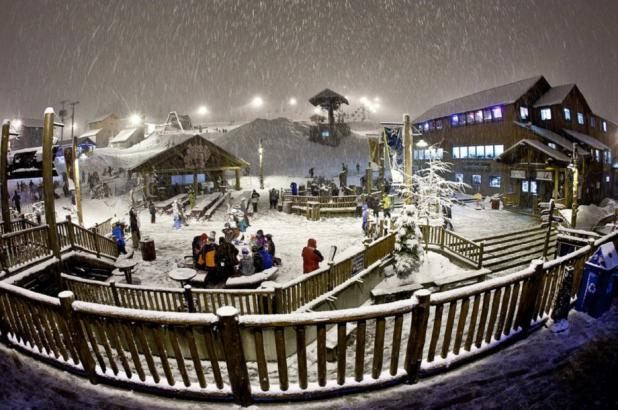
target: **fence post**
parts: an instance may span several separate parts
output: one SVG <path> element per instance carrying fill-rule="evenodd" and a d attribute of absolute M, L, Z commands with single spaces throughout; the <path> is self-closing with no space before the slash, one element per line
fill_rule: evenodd
<path fill-rule="evenodd" d="M 187 307 L 188 312 L 192 313 L 196 312 L 195 305 L 193 298 L 192 291 L 192 287 L 189 285 L 185 285 L 184 288 L 184 294 L 185 300 Z"/>
<path fill-rule="evenodd" d="M 120 300 L 117 289 L 116 285 L 115 280 L 111 280 L 110 282 L 110 286 L 115 305 L 120 307 L 122 306 Z"/>
<path fill-rule="evenodd" d="M 481 269 L 482 268 L 484 252 L 484 242 L 481 242 L 479 246 L 479 257 L 478 262 L 477 269 Z"/>
<path fill-rule="evenodd" d="M 430 292 L 424 288 L 415 293 L 413 297 L 417 298 L 418 304 L 413 307 L 411 318 L 412 323 L 407 345 L 404 367 L 408 375 L 407 380 L 408 385 L 418 381 L 422 358 L 429 315 L 430 303 Z"/>
<path fill-rule="evenodd" d="M 274 306 L 275 311 L 271 313 L 277 314 L 289 313 L 285 311 L 284 294 L 283 289 L 281 284 L 273 282 L 272 287 L 274 290 L 274 297 L 275 301 Z"/>
<path fill-rule="evenodd" d="M 100 258 L 100 246 L 98 238 L 97 229 L 97 227 L 98 225 L 90 229 L 93 235 L 94 240 L 94 244 L 97 258 Z"/>
<path fill-rule="evenodd" d="M 4 239 L 0 236 L 0 270 L 5 271 L 8 273 L 9 268 L 7 259 L 6 248 Z"/>
<path fill-rule="evenodd" d="M 443 251 L 444 248 L 445 242 L 445 230 L 444 226 L 441 226 L 440 229 L 440 237 L 439 242 L 440 247 Z"/>
<path fill-rule="evenodd" d="M 68 326 L 70 335 L 70 339 L 76 346 L 79 359 L 89 380 L 93 384 L 97 384 L 97 379 L 94 360 L 91 355 L 86 340 L 87 340 L 82 329 L 78 319 L 75 315 L 72 306 L 75 299 L 72 291 L 63 291 L 58 294 L 58 297 L 61 303 L 62 309 L 62 314 Z"/>
<path fill-rule="evenodd" d="M 219 319 L 219 329 L 231 388 L 235 402 L 242 406 L 249 406 L 252 402 L 250 382 L 238 324 L 239 310 L 232 306 L 223 306 L 218 309 L 216 313 Z"/>
<path fill-rule="evenodd" d="M 520 309 L 517 320 L 517 326 L 522 328 L 523 332 L 527 334 L 532 322 L 537 301 L 541 287 L 544 272 L 543 267 L 543 262 L 539 261 L 533 261 L 530 266 L 534 269 L 534 273 L 530 276 L 525 284 L 522 294 L 522 298 L 520 304 Z"/>
<path fill-rule="evenodd" d="M 368 255 L 369 243 L 366 241 L 364 241 L 363 244 L 364 248 L 363 267 L 365 270 L 368 266 Z"/>
<path fill-rule="evenodd" d="M 66 215 L 67 226 L 67 230 L 69 242 L 72 250 L 74 249 L 75 241 L 74 227 L 73 226 L 70 215 Z"/>

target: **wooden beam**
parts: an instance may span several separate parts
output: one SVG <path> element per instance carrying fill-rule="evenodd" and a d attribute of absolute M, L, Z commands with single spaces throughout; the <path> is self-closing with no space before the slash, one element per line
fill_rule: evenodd
<path fill-rule="evenodd" d="M 8 146 L 10 135 L 10 123 L 7 121 L 2 124 L 2 130 L 0 148 L 0 183 L 1 187 L 0 192 L 1 199 L 2 217 L 4 228 L 4 232 L 7 233 L 11 232 L 11 226 L 9 202 L 8 182 L 7 178 L 8 174 Z"/>
<path fill-rule="evenodd" d="M 50 247 L 55 258 L 60 258 L 60 251 L 57 232 L 55 209 L 54 189 L 53 178 L 53 154 L 52 149 L 53 141 L 54 113 L 53 109 L 48 108 L 44 115 L 43 139 L 42 143 L 43 155 L 42 159 L 43 163 L 43 183 L 45 210 L 45 215 L 46 223 L 49 227 L 49 241 Z"/>

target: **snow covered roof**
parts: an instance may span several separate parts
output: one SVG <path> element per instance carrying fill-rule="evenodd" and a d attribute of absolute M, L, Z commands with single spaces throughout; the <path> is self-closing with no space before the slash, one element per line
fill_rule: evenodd
<path fill-rule="evenodd" d="M 554 105 L 562 103 L 567 96 L 575 86 L 575 84 L 566 84 L 551 88 L 536 101 L 533 106 L 535 108 Z"/>
<path fill-rule="evenodd" d="M 478 110 L 479 109 L 513 103 L 517 100 L 541 80 L 544 80 L 543 76 L 536 76 L 508 84 L 482 91 L 469 95 L 448 101 L 434 106 L 412 121 L 418 123 L 437 118 L 445 117 L 452 114 Z"/>
<path fill-rule="evenodd" d="M 92 129 L 94 130 L 90 130 L 82 134 L 78 137 L 79 139 L 86 138 L 96 137 L 98 133 L 102 131 L 102 129 Z"/>
<path fill-rule="evenodd" d="M 573 148 L 573 143 L 566 138 L 550 130 L 530 124 L 526 123 L 526 124 L 516 121 L 514 123 L 523 128 L 527 129 L 531 131 L 535 134 L 571 152 Z M 577 150 L 579 155 L 588 155 L 587 151 L 578 145 L 577 146 Z"/>
<path fill-rule="evenodd" d="M 115 136 L 114 136 L 110 142 L 110 144 L 126 142 L 129 139 L 138 131 L 138 128 L 130 128 L 122 130 Z"/>
<path fill-rule="evenodd" d="M 314 96 L 309 99 L 310 103 L 315 106 L 326 104 L 333 104 L 338 105 L 344 103 L 349 105 L 349 101 L 343 96 L 339 94 L 328 88 L 326 88 Z"/>
<path fill-rule="evenodd" d="M 117 119 L 119 117 L 114 113 L 107 113 L 89 121 L 89 123 L 93 123 L 102 121 L 110 117 L 113 117 Z"/>
<path fill-rule="evenodd" d="M 533 148 L 558 161 L 566 163 L 570 162 L 571 160 L 569 157 L 539 141 L 528 139 L 523 139 L 518 142 L 507 149 L 497 158 L 503 159 L 512 154 L 516 148 L 525 145 L 527 145 Z"/>
<path fill-rule="evenodd" d="M 586 134 L 581 133 L 573 130 L 567 129 L 563 129 L 567 134 L 574 138 L 579 142 L 583 143 L 595 149 L 602 150 L 609 150 L 610 148 L 595 138 Z"/>

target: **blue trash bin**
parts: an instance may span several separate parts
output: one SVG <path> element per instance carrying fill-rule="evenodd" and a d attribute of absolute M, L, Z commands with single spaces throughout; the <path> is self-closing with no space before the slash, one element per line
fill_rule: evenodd
<path fill-rule="evenodd" d="M 582 280 L 575 308 L 596 318 L 600 316 L 609 309 L 613 295 L 613 289 L 616 275 L 618 274 L 618 257 L 614 244 L 610 242 L 600 246 L 597 250 L 585 264 Z"/>

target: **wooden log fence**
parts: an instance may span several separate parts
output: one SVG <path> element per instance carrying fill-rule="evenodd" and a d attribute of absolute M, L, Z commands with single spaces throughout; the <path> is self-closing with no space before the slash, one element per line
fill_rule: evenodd
<path fill-rule="evenodd" d="M 337 395 L 400 383 L 413 383 L 437 371 L 445 371 L 503 344 L 523 338 L 549 317 L 567 266 L 583 269 L 582 264 L 601 244 L 618 239 L 618 231 L 598 239 L 569 254 L 545 263 L 539 263 L 521 271 L 473 285 L 429 295 L 425 291 L 407 300 L 359 308 L 320 312 L 268 315 L 241 315 L 238 308 L 220 307 L 216 313 L 187 313 L 138 310 L 71 300 L 74 295 L 66 291 L 59 299 L 38 294 L 0 281 L 0 341 L 42 358 L 49 363 L 100 383 L 122 383 L 128 388 L 184 397 L 233 400 L 244 406 L 254 401 L 304 399 Z M 327 350 L 331 339 L 337 347 L 334 356 L 329 356 Z M 275 360 L 266 360 L 266 349 L 275 349 Z M 574 289 L 580 287 L 581 275 L 574 283 Z"/>
<path fill-rule="evenodd" d="M 482 242 L 478 243 L 463 237 L 441 226 L 420 225 L 423 242 L 427 245 L 434 245 L 443 250 L 447 250 L 461 258 L 467 261 L 478 269 L 482 268 L 483 258 L 483 250 L 484 246 Z"/>

